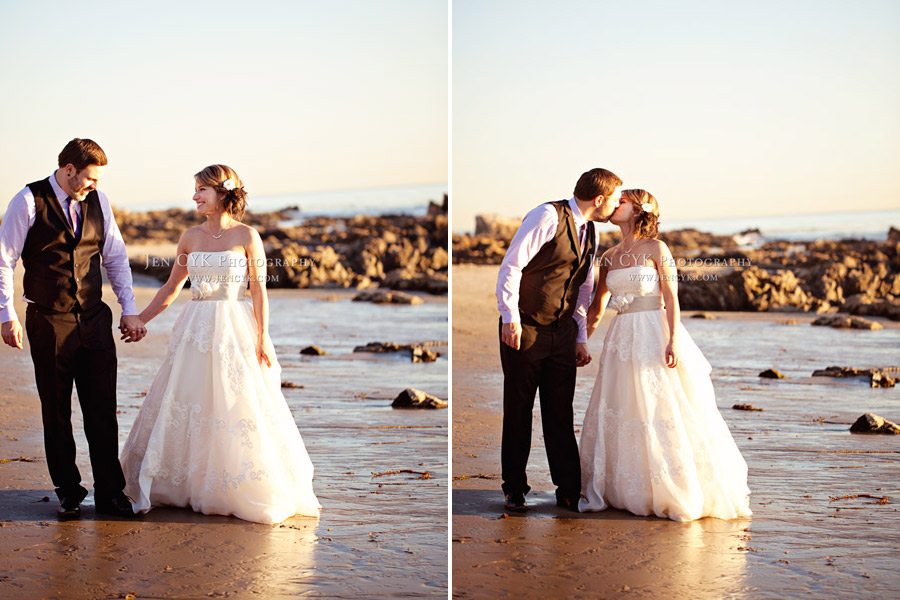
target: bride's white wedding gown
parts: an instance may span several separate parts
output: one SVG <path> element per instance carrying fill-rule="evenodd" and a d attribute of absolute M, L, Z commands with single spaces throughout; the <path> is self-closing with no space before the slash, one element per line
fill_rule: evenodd
<path fill-rule="evenodd" d="M 187 303 L 174 325 L 167 356 L 146 396 L 120 456 L 127 483 L 125 493 L 133 499 L 133 509 L 139 513 L 149 511 L 152 506 L 182 506 L 207 514 L 232 515 L 246 520 L 263 523 L 278 523 L 296 514 L 318 516 L 320 507 L 312 487 L 313 466 L 281 390 L 281 369 L 274 357 L 271 368 L 259 363 L 256 356 L 256 323 L 251 303 L 246 296 L 247 258 L 238 251 L 190 253 L 187 266 L 193 299 Z"/>
<path fill-rule="evenodd" d="M 677 366 L 669 369 L 664 362 L 669 330 L 662 304 L 658 271 L 649 265 L 610 270 L 606 283 L 612 295 L 609 307 L 621 311 L 614 318 L 605 337 L 599 370 L 583 424 L 580 447 L 583 488 L 579 511 L 601 511 L 609 505 L 642 516 L 654 514 L 681 522 L 707 517 L 730 519 L 751 515 L 746 464 L 716 406 L 715 394 L 710 378 L 711 366 L 682 324 L 678 322 Z"/>

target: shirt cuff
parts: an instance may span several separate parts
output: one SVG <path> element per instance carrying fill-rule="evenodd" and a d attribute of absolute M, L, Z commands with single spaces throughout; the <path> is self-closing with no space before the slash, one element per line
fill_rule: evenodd
<path fill-rule="evenodd" d="M 514 323 L 520 323 L 521 319 L 518 311 L 512 312 L 504 310 L 500 310 L 503 324 Z"/>
<path fill-rule="evenodd" d="M 584 330 L 579 327 L 579 332 L 576 338 L 576 343 L 587 343 L 588 340 L 586 330 Z"/>
<path fill-rule="evenodd" d="M 18 319 L 17 314 L 13 306 L 11 304 L 8 308 L 4 308 L 0 309 L 0 323 L 4 323 Z"/>
<path fill-rule="evenodd" d="M 135 301 L 131 300 L 124 303 L 120 303 L 122 307 L 122 316 L 137 316 L 139 313 L 137 309 Z"/>

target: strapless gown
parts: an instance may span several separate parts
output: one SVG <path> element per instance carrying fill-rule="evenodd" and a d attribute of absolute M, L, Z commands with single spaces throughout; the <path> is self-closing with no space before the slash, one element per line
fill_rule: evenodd
<path fill-rule="evenodd" d="M 135 513 L 145 513 L 155 506 L 183 506 L 207 514 L 230 515 L 259 523 L 278 523 L 294 515 L 318 516 L 320 507 L 312 487 L 313 466 L 281 389 L 281 368 L 275 359 L 270 368 L 256 359 L 256 320 L 246 293 L 247 259 L 241 252 L 191 252 L 187 264 L 193 299 L 187 303 L 174 325 L 166 357 L 143 402 L 120 456 L 127 483 L 125 493 L 132 498 Z"/>
<path fill-rule="evenodd" d="M 611 293 L 610 308 L 620 311 L 613 319 L 605 337 L 598 373 L 584 421 L 580 443 L 583 494 L 578 507 L 582 512 L 602 510 L 610 506 L 640 515 L 652 515 L 686 522 L 704 517 L 727 519 L 750 516 L 747 465 L 717 407 L 708 362 L 680 321 L 676 346 L 677 366 L 669 369 L 664 362 L 669 330 L 662 304 L 658 271 L 649 265 L 610 270 L 606 283 Z"/>

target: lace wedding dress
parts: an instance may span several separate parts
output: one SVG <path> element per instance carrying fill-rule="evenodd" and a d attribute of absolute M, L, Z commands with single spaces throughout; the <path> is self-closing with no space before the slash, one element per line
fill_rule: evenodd
<path fill-rule="evenodd" d="M 272 368 L 258 362 L 255 349 L 256 325 L 251 303 L 246 298 L 247 259 L 238 251 L 190 253 L 187 266 L 193 296 L 176 321 L 165 360 L 147 393 L 120 457 L 127 484 L 125 493 L 133 499 L 133 508 L 137 513 L 148 512 L 152 506 L 182 506 L 207 514 L 231 515 L 259 523 L 278 523 L 296 514 L 318 516 L 320 507 L 312 487 L 313 467 L 281 390 L 280 365 L 273 359 Z"/>
<path fill-rule="evenodd" d="M 579 508 L 582 512 L 604 510 L 608 505 L 640 515 L 655 515 L 678 521 L 686 521 L 707 517 L 730 519 L 750 515 L 747 466 L 717 408 L 710 376 L 711 367 L 680 321 L 675 349 L 679 364 L 673 369 L 664 364 L 669 331 L 661 295 L 658 271 L 649 265 L 610 270 L 606 284 L 612 295 L 609 306 L 618 312 L 607 331 L 600 359 L 600 367 L 583 425 L 580 447 L 583 489 Z"/>

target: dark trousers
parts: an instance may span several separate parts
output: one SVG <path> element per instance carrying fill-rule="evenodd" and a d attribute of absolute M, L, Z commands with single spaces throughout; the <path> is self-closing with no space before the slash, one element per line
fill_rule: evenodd
<path fill-rule="evenodd" d="M 41 402 L 46 457 L 51 478 L 59 498 L 86 495 L 76 463 L 76 450 L 71 421 L 71 405 L 73 381 L 77 389 L 82 412 L 94 478 L 95 497 L 108 498 L 120 492 L 126 484 L 118 457 L 118 438 L 116 390 L 117 359 L 112 330 L 112 311 L 102 302 L 85 311 L 58 312 L 29 303 L 26 313 L 26 328 L 33 360 L 37 387 Z"/>
<path fill-rule="evenodd" d="M 528 492 L 526 467 L 530 451 L 532 430 L 532 415 L 536 391 L 540 390 L 540 405 L 545 443 L 552 481 L 557 487 L 557 495 L 577 499 L 581 488 L 580 461 L 573 420 L 573 402 L 576 379 L 575 348 L 578 328 L 574 319 L 569 318 L 552 325 L 544 326 L 523 322 L 520 349 L 516 350 L 500 342 L 500 354 L 504 377 L 502 446 L 501 453 L 503 488 L 505 493 Z"/>

